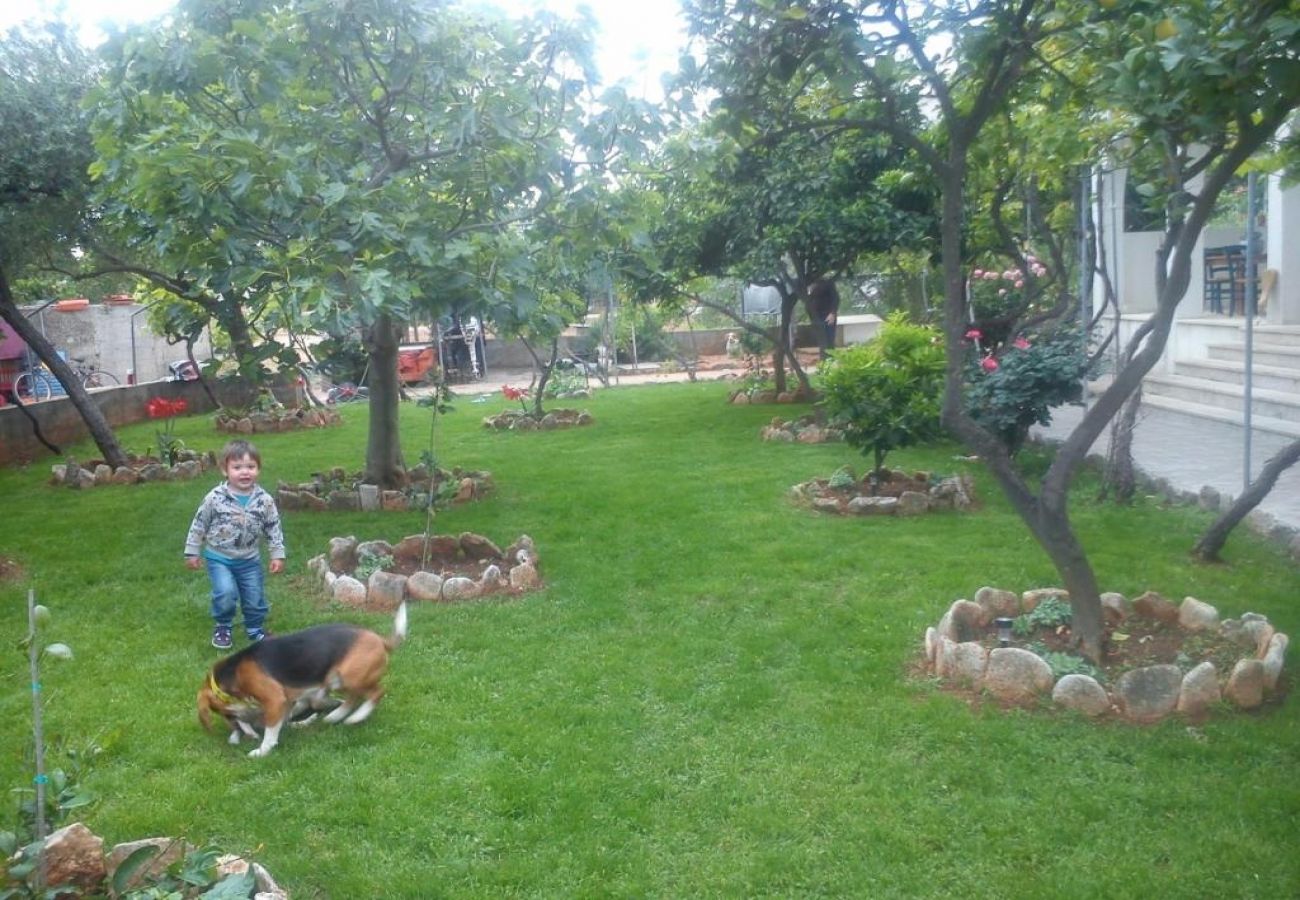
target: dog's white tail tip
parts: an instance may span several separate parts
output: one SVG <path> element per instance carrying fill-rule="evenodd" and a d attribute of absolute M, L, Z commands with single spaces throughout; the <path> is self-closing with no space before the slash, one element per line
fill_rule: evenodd
<path fill-rule="evenodd" d="M 395 618 L 393 640 L 395 644 L 406 637 L 408 629 L 408 622 L 407 605 L 404 599 L 399 605 Z"/>

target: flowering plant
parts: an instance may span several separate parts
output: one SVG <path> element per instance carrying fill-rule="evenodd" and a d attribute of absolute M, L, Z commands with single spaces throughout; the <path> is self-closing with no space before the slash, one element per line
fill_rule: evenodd
<path fill-rule="evenodd" d="M 168 465 L 175 465 L 180 454 L 185 448 L 184 442 L 173 435 L 175 417 L 184 414 L 189 406 L 184 398 L 169 399 L 158 395 L 146 402 L 146 413 L 150 419 L 163 420 L 163 427 L 155 433 L 160 460 Z"/>
<path fill-rule="evenodd" d="M 1032 425 L 1051 423 L 1051 409 L 1064 404 L 1081 402 L 1084 381 L 1093 373 L 1081 332 L 1073 328 L 1064 328 L 1030 338 L 1020 334 L 999 346 L 984 344 L 981 330 L 973 327 L 965 334 L 972 348 L 966 379 L 966 407 L 972 418 L 998 436 L 1013 456 L 1022 447 Z"/>
<path fill-rule="evenodd" d="M 506 400 L 519 401 L 522 411 L 527 412 L 527 400 L 529 396 L 529 390 L 526 388 L 515 388 L 509 385 L 502 385 L 501 391 Z"/>
<path fill-rule="evenodd" d="M 1043 278 L 1048 271 L 1034 255 L 1028 253 L 1025 257 L 1026 269 L 1011 267 L 1000 271 L 989 269 L 973 268 L 967 283 L 968 303 L 976 330 L 980 330 L 980 341 L 985 349 L 995 352 L 1010 335 L 1012 325 L 1026 310 L 1029 302 L 1024 289 L 1029 278 Z"/>

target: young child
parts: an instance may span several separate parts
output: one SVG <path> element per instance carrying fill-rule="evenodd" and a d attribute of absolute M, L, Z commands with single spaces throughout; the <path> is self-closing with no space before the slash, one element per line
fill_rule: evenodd
<path fill-rule="evenodd" d="M 207 493 L 194 518 L 185 541 L 185 562 L 190 569 L 197 570 L 204 561 L 212 584 L 211 613 L 215 623 L 211 644 L 220 650 L 232 647 L 232 627 L 238 601 L 242 611 L 244 628 L 251 643 L 261 641 L 267 636 L 263 626 L 268 611 L 260 555 L 260 539 L 265 538 L 269 548 L 271 574 L 278 574 L 284 569 L 285 547 L 279 513 L 274 498 L 257 483 L 261 462 L 260 454 L 250 442 L 237 439 L 229 442 L 220 453 L 220 464 L 227 480 Z"/>

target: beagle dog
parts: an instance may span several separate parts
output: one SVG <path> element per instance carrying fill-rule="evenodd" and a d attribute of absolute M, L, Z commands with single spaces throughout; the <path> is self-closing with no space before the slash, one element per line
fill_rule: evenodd
<path fill-rule="evenodd" d="M 383 695 L 381 680 L 387 669 L 389 653 L 401 643 L 407 633 L 407 613 L 405 601 L 397 609 L 392 636 L 386 638 L 361 627 L 340 623 L 327 624 L 280 636 L 266 638 L 218 661 L 210 670 L 197 695 L 198 718 L 203 727 L 210 731 L 213 712 L 227 719 L 231 744 L 239 744 L 243 733 L 257 739 L 256 724 L 264 725 L 260 745 L 248 754 L 253 757 L 265 757 L 276 745 L 284 723 L 300 719 L 304 725 L 331 704 L 330 692 L 342 693 L 343 700 L 323 717 L 329 723 L 358 724 L 368 718 Z"/>

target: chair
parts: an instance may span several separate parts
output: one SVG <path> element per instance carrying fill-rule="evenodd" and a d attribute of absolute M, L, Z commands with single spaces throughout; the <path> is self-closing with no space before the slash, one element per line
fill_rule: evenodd
<path fill-rule="evenodd" d="M 1244 270 L 1244 253 L 1239 245 L 1204 249 L 1204 309 L 1215 314 L 1232 314 L 1238 296 L 1239 282 L 1243 282 Z"/>

